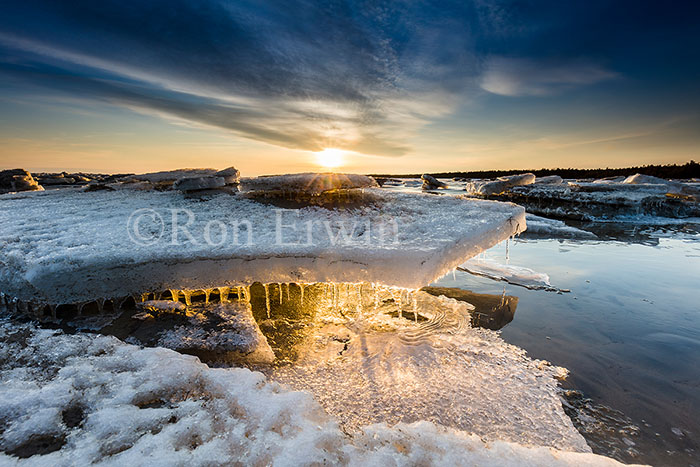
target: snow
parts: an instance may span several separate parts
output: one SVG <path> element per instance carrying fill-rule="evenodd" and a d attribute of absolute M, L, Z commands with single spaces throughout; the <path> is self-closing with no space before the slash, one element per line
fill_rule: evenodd
<path fill-rule="evenodd" d="M 52 191 L 0 196 L 0 290 L 21 300 L 55 304 L 79 302 L 173 289 L 202 289 L 249 284 L 255 282 L 373 282 L 418 289 L 455 268 L 465 260 L 526 228 L 524 209 L 513 204 L 451 197 L 389 192 L 381 189 L 364 189 L 368 204 L 341 210 L 312 206 L 283 211 L 269 204 L 226 193 L 195 197 L 172 191 L 128 191 L 102 192 Z"/>
<path fill-rule="evenodd" d="M 346 189 L 378 187 L 376 181 L 371 177 L 355 174 L 317 173 L 302 173 L 296 174 L 258 177 L 241 179 L 241 187 L 243 191 L 269 193 L 301 193 L 317 195 L 327 191 Z"/>
<path fill-rule="evenodd" d="M 79 334 L 67 335 L 31 326 L 0 324 L 0 418 L 4 428 L 0 436 L 0 464 L 11 466 L 56 465 L 212 465 L 233 464 L 289 466 L 317 464 L 350 465 L 578 465 L 605 466 L 620 465 L 617 461 L 589 453 L 564 451 L 544 446 L 531 446 L 502 441 L 484 441 L 476 435 L 425 421 L 388 426 L 384 423 L 367 426 L 352 435 L 344 434 L 335 420 L 327 415 L 308 393 L 290 391 L 265 379 L 262 374 L 239 368 L 217 369 L 207 367 L 195 358 L 160 348 L 141 348 L 104 336 Z M 8 454 L 28 451 L 37 439 L 56 440 L 56 450 L 24 459 Z M 491 347 L 485 347 L 474 359 L 494 351 Z"/>
<path fill-rule="evenodd" d="M 472 258 L 459 267 L 459 269 L 472 274 L 482 276 L 535 290 L 543 290 L 559 292 L 568 292 L 568 290 L 560 289 L 553 287 L 550 283 L 549 276 L 545 273 L 539 273 L 529 268 L 499 263 L 487 258 Z"/>

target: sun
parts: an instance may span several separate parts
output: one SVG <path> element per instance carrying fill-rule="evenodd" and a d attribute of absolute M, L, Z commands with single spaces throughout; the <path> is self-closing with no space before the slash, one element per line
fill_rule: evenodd
<path fill-rule="evenodd" d="M 338 149 L 328 148 L 316 153 L 315 152 L 317 164 L 323 167 L 328 168 L 335 168 L 341 166 L 343 163 L 343 151 Z"/>

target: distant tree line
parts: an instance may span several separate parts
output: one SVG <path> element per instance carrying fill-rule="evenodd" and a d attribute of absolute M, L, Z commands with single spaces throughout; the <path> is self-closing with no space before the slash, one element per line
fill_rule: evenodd
<path fill-rule="evenodd" d="M 638 173 L 668 179 L 681 179 L 700 178 L 700 164 L 692 160 L 684 165 L 651 165 L 623 168 L 576 169 L 572 168 L 541 169 L 533 170 L 502 170 L 430 173 L 433 177 L 444 178 L 484 178 L 489 179 L 519 173 L 532 173 L 539 177 L 550 175 L 558 175 L 564 178 L 580 179 L 587 178 L 599 179 L 599 178 L 634 175 Z M 383 174 L 375 174 L 374 177 L 381 178 L 418 178 L 423 174 L 403 174 L 399 175 Z"/>

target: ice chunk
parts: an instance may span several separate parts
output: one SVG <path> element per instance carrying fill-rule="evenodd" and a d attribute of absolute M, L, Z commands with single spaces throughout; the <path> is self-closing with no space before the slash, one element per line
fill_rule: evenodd
<path fill-rule="evenodd" d="M 524 208 L 509 203 L 390 192 L 378 189 L 368 189 L 376 202 L 357 208 L 336 211 L 314 206 L 284 211 L 254 200 L 222 194 L 193 199 L 174 191 L 124 191 L 87 193 L 64 191 L 50 191 L 26 195 L 8 195 L 0 198 L 0 290 L 22 300 L 54 304 L 86 302 L 100 298 L 121 297 L 145 292 L 175 289 L 203 289 L 264 282 L 374 282 L 413 288 L 427 285 L 469 258 L 526 228 Z M 147 210 L 139 232 L 154 242 L 139 243 L 129 228 L 139 210 Z"/>
<path fill-rule="evenodd" d="M 173 187 L 174 190 L 185 191 L 194 191 L 207 190 L 219 188 L 226 186 L 226 182 L 224 177 L 214 176 L 209 177 L 201 177 L 181 178 L 174 182 Z"/>
<path fill-rule="evenodd" d="M 229 185 L 238 184 L 240 181 L 240 171 L 234 167 L 230 167 L 220 171 L 215 174 L 215 176 L 224 178 L 226 184 Z"/>
<path fill-rule="evenodd" d="M 588 239 L 596 239 L 597 237 L 594 233 L 586 231 L 566 225 L 563 221 L 546 218 L 527 213 L 526 217 L 527 223 L 527 230 L 524 237 L 553 238 L 565 238 Z"/>
<path fill-rule="evenodd" d="M 264 176 L 253 178 L 241 178 L 241 187 L 244 192 L 259 192 L 271 194 L 276 193 L 299 193 L 317 195 L 328 191 L 361 188 L 377 187 L 378 185 L 372 177 L 354 174 L 320 173 L 303 173 L 296 174 L 269 176 Z"/>
<path fill-rule="evenodd" d="M 198 313 L 193 313 L 188 324 L 167 330 L 160 334 L 158 345 L 167 348 L 194 354 L 207 361 L 243 361 L 251 363 L 272 363 L 276 357 L 253 317 L 250 307 L 244 303 L 227 303 L 213 306 L 207 306 Z"/>
<path fill-rule="evenodd" d="M 422 188 L 426 190 L 433 190 L 442 188 L 446 188 L 449 186 L 445 183 L 440 181 L 434 177 L 428 174 L 424 174 L 421 176 L 422 184 L 423 182 Z"/>
<path fill-rule="evenodd" d="M 550 283 L 549 276 L 545 273 L 539 273 L 529 268 L 498 263 L 492 260 L 484 258 L 472 258 L 459 267 L 459 269 L 472 274 L 482 276 L 535 290 L 543 290 L 559 292 L 568 292 L 568 290 L 555 288 Z"/>
<path fill-rule="evenodd" d="M 211 176 L 217 173 L 217 169 L 205 168 L 186 168 L 182 169 L 179 169 L 167 171 L 156 172 L 134 175 L 127 177 L 130 180 L 147 181 L 152 183 L 173 182 L 182 178 L 206 177 Z"/>
<path fill-rule="evenodd" d="M 641 174 L 635 174 L 624 179 L 621 183 L 630 184 L 658 184 L 663 185 L 674 184 L 674 182 L 671 182 L 665 179 L 653 176 Z"/>
<path fill-rule="evenodd" d="M 561 176 L 555 175 L 550 175 L 552 176 L 537 177 L 535 181 L 536 184 L 558 185 L 564 183 L 564 181 Z"/>
<path fill-rule="evenodd" d="M 466 191 L 472 194 L 487 195 L 491 195 L 504 192 L 514 187 L 533 184 L 536 178 L 534 174 L 530 173 L 526 173 L 524 174 L 520 174 L 502 177 L 499 177 L 496 181 L 486 182 L 472 182 L 467 184 L 465 188 Z"/>

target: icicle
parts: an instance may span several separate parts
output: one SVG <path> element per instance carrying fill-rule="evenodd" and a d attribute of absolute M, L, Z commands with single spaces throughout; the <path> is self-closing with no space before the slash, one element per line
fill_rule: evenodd
<path fill-rule="evenodd" d="M 230 289 L 227 287 L 220 287 L 218 289 L 221 303 L 227 303 L 228 301 L 228 296 Z"/>
<path fill-rule="evenodd" d="M 211 289 L 205 289 L 203 291 L 205 295 L 205 304 L 209 304 L 210 295 L 211 293 Z"/>
<path fill-rule="evenodd" d="M 266 304 L 266 308 L 267 318 L 270 319 L 270 304 L 269 289 L 269 285 L 264 283 L 263 288 L 264 286 Z"/>
<path fill-rule="evenodd" d="M 290 299 L 290 284 L 288 283 L 285 284 L 286 288 L 286 292 L 287 300 L 289 303 Z"/>
<path fill-rule="evenodd" d="M 279 294 L 279 304 L 282 305 L 283 300 L 282 285 L 281 283 L 278 284 Z"/>
<path fill-rule="evenodd" d="M 300 290 L 300 304 L 303 308 L 304 300 L 304 290 L 305 286 L 302 282 L 302 284 L 299 284 Z"/>
<path fill-rule="evenodd" d="M 452 271 L 453 281 L 456 281 L 456 269 L 453 269 Z"/>
<path fill-rule="evenodd" d="M 403 318 L 402 311 L 402 301 L 401 297 L 402 291 L 400 290 L 399 289 L 398 300 L 396 300 L 395 293 L 395 289 L 392 289 L 392 296 L 395 300 L 397 303 L 398 310 L 398 314 L 399 318 Z"/>
<path fill-rule="evenodd" d="M 170 289 L 171 296 L 172 300 L 176 302 L 179 301 L 179 292 L 178 290 Z"/>
<path fill-rule="evenodd" d="M 56 319 L 56 310 L 58 306 L 59 305 L 54 304 L 50 304 L 49 306 L 51 311 L 51 315 L 52 319 Z"/>
<path fill-rule="evenodd" d="M 509 263 L 509 249 L 510 237 L 506 239 L 506 249 L 505 260 L 507 266 Z"/>
<path fill-rule="evenodd" d="M 154 293 L 154 298 L 157 300 L 161 300 L 162 298 L 163 293 L 162 291 L 160 292 Z"/>
<path fill-rule="evenodd" d="M 379 300 L 378 291 L 376 286 L 373 282 L 372 286 L 374 297 L 374 312 L 376 313 L 378 309 Z"/>
<path fill-rule="evenodd" d="M 186 305 L 189 306 L 193 305 L 192 304 L 191 299 L 191 292 L 188 290 L 182 290 L 182 293 L 184 297 Z"/>
<path fill-rule="evenodd" d="M 104 298 L 100 298 L 96 300 L 98 311 L 101 315 L 104 311 L 104 306 L 105 300 Z"/>
<path fill-rule="evenodd" d="M 417 311 L 418 307 L 416 294 L 415 291 L 411 291 L 410 296 L 411 294 L 412 305 L 414 317 L 414 320 L 417 324 L 418 320 L 418 315 Z"/>
<path fill-rule="evenodd" d="M 242 294 L 242 288 L 241 286 L 237 286 L 236 289 L 238 300 L 239 304 L 243 299 Z"/>
<path fill-rule="evenodd" d="M 244 296 L 244 300 L 246 304 L 250 304 L 251 298 L 251 288 L 248 284 L 248 286 L 245 286 L 243 296 Z"/>
<path fill-rule="evenodd" d="M 83 310 L 86 303 L 82 302 L 84 303 L 79 303 L 77 306 L 77 312 L 78 316 L 82 316 Z"/>
<path fill-rule="evenodd" d="M 335 281 L 332 285 L 332 308 L 334 312 L 338 310 L 338 301 L 337 297 L 338 293 L 338 287 Z"/>
<path fill-rule="evenodd" d="M 140 297 L 140 302 L 144 302 L 148 300 L 149 298 L 149 293 L 142 293 Z"/>

